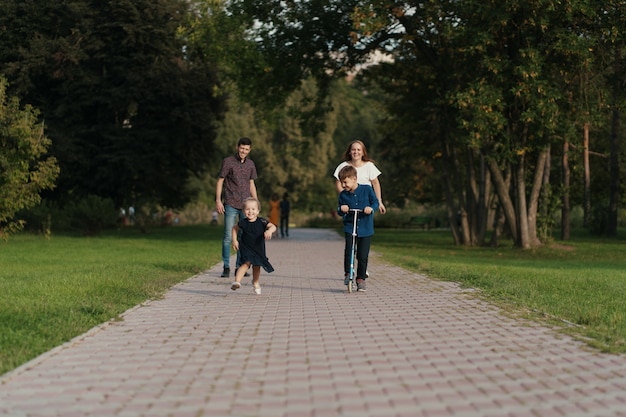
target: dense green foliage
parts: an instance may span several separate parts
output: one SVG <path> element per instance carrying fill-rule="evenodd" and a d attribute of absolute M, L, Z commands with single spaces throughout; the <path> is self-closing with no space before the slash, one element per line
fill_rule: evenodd
<path fill-rule="evenodd" d="M 238 137 L 247 136 L 253 139 L 253 149 L 250 157 L 255 161 L 259 174 L 257 188 L 262 201 L 267 201 L 274 192 L 280 195 L 288 191 L 293 204 L 303 211 L 326 212 L 336 204 L 336 196 L 332 174 L 347 144 L 354 139 L 362 139 L 375 152 L 381 138 L 377 128 L 385 113 L 376 96 L 341 80 L 321 82 L 309 76 L 311 60 L 304 56 L 299 59 L 282 39 L 272 46 L 258 44 L 247 37 L 248 17 L 225 12 L 225 3 L 218 0 L 200 0 L 196 2 L 197 15 L 188 25 L 189 50 L 214 62 L 219 68 L 223 88 L 231 94 L 228 112 L 220 123 L 216 146 L 222 156 L 232 152 Z M 213 204 L 212 189 L 221 159 L 214 158 L 204 180 L 193 183 L 194 189 L 203 190 L 202 197 L 208 204 Z M 350 22 L 343 16 L 337 16 L 337 21 L 318 23 L 329 30 L 340 21 L 343 27 Z M 314 57 L 321 72 L 325 64 L 325 59 Z M 282 52 L 272 49 L 283 42 Z M 347 68 L 336 67 L 336 71 L 344 72 Z M 290 35 L 285 32 L 283 40 Z"/>
<path fill-rule="evenodd" d="M 619 205 L 624 201 L 620 180 L 624 156 L 619 116 L 626 100 L 624 70 L 626 6 L 622 2 L 590 0 L 464 1 L 393 2 L 388 0 L 334 0 L 287 2 L 279 0 L 209 0 L 107 1 L 67 0 L 43 5 L 33 0 L 6 0 L 0 6 L 0 73 L 9 78 L 10 94 L 40 110 L 51 142 L 50 151 L 62 169 L 55 191 L 44 194 L 60 208 L 91 195 L 112 200 L 116 207 L 138 206 L 150 211 L 157 207 L 178 208 L 198 199 L 212 206 L 215 178 L 220 162 L 242 135 L 252 137 L 261 199 L 288 191 L 302 210 L 326 212 L 334 202 L 331 174 L 349 140 L 363 139 L 382 172 L 383 195 L 388 204 L 403 207 L 408 201 L 444 205 L 456 244 L 496 246 L 509 237 L 523 249 L 540 245 L 550 239 L 554 212 L 561 209 L 562 239 L 568 239 L 570 206 L 583 205 L 587 221 L 597 212 L 594 230 L 614 236 L 617 232 Z M 590 134 L 589 145 L 580 141 L 583 131 Z"/>
<path fill-rule="evenodd" d="M 300 89 L 291 94 L 281 109 L 271 112 L 259 112 L 250 106 L 234 100 L 229 104 L 230 110 L 219 124 L 217 140 L 218 157 L 211 160 L 212 166 L 203 178 L 192 183 L 192 187 L 201 193 L 203 201 L 211 207 L 215 202 L 214 185 L 222 157 L 234 152 L 237 138 L 244 136 L 252 138 L 253 144 L 250 158 L 255 162 L 259 176 L 256 182 L 258 192 L 262 202 L 267 202 L 274 191 L 280 195 L 288 191 L 294 207 L 304 212 L 327 212 L 336 205 L 337 196 L 332 175 L 348 143 L 357 138 L 362 138 L 375 155 L 379 147 L 381 137 L 375 124 L 384 117 L 384 112 L 373 96 L 365 95 L 362 90 L 356 89 L 344 81 L 335 82 L 325 101 L 328 111 L 317 112 L 315 101 L 319 91 L 312 80 L 306 80 Z"/>
<path fill-rule="evenodd" d="M 128 228 L 91 238 L 55 235 L 49 240 L 26 234 L 17 235 L 9 242 L 0 243 L 0 262 L 2 269 L 0 276 L 0 292 L 4 295 L 0 300 L 0 375 L 5 372 L 85 332 L 91 328 L 116 317 L 124 311 L 149 299 L 155 299 L 171 286 L 215 264 L 221 258 L 221 235 L 223 231 L 220 227 L 199 226 L 150 229 L 149 233 L 141 234 L 136 228 Z"/>
<path fill-rule="evenodd" d="M 546 237 L 555 195 L 561 198 L 563 210 L 568 210 L 570 200 L 583 200 L 583 146 L 579 142 L 571 153 L 566 145 L 578 143 L 584 126 L 591 126 L 592 148 L 601 158 L 592 159 L 593 186 L 584 185 L 591 192 L 584 196 L 586 202 L 608 206 L 607 234 L 615 234 L 620 171 L 624 154 L 618 144 L 624 133 L 618 129 L 620 112 L 624 102 L 624 71 L 620 71 L 626 39 L 622 30 L 626 8 L 623 2 L 600 2 L 593 0 L 544 1 L 465 1 L 393 2 L 388 0 L 283 2 L 278 0 L 233 0 L 228 9 L 248 28 L 249 38 L 257 44 L 259 53 L 272 64 L 263 68 L 287 89 L 295 84 L 290 77 L 315 77 L 321 85 L 327 85 L 326 78 L 344 74 L 334 68 L 356 67 L 371 60 L 374 52 L 386 58 L 384 65 L 370 65 L 361 72 L 362 79 L 384 91 L 390 117 L 385 125 L 385 148 L 382 153 L 389 164 L 391 199 L 400 202 L 402 197 L 445 202 L 450 225 L 460 213 L 461 223 L 451 229 L 457 243 L 472 245 L 485 244 L 486 231 L 492 226 L 495 207 L 498 232 L 492 244 L 506 231 L 520 247 L 530 248 Z M 295 59 L 302 71 L 285 74 L 281 69 Z M 570 182 L 569 173 L 578 174 L 575 182 Z"/>
<path fill-rule="evenodd" d="M 43 124 L 38 121 L 38 113 L 28 105 L 22 109 L 16 97 L 6 97 L 6 81 L 0 76 L 0 236 L 5 237 L 10 233 L 20 229 L 23 225 L 12 218 L 16 212 L 33 207 L 40 201 L 40 191 L 52 188 L 59 171 L 55 157 L 45 156 L 50 142 L 43 132 Z"/>
<path fill-rule="evenodd" d="M 0 72 L 8 77 L 12 94 L 40 110 L 52 143 L 51 152 L 58 159 L 61 171 L 55 193 L 46 196 L 61 201 L 79 199 L 91 194 L 112 199 L 119 206 L 154 203 L 174 207 L 192 199 L 183 185 L 192 172 L 202 172 L 213 151 L 214 121 L 220 118 L 223 111 L 223 99 L 215 95 L 214 88 L 219 82 L 210 62 L 185 56 L 183 39 L 179 35 L 179 29 L 186 21 L 190 3 L 181 0 L 135 1 L 126 0 L 94 2 L 83 0 L 51 2 L 6 0 L 0 5 Z"/>

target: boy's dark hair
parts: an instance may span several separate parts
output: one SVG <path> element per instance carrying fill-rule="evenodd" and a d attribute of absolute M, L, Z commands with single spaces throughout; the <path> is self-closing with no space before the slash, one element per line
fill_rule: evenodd
<path fill-rule="evenodd" d="M 347 165 L 341 169 L 338 174 L 339 180 L 341 181 L 348 177 L 352 177 L 357 178 L 357 172 L 356 168 L 351 165 Z"/>
<path fill-rule="evenodd" d="M 237 146 L 244 145 L 252 146 L 252 142 L 250 138 L 246 137 L 243 137 L 239 139 Z"/>

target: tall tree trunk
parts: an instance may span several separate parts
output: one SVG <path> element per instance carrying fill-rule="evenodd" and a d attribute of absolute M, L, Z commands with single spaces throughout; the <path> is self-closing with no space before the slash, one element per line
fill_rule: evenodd
<path fill-rule="evenodd" d="M 468 245 L 475 246 L 479 244 L 477 237 L 477 221 L 478 215 L 479 195 L 475 168 L 474 151 L 468 147 L 467 154 L 466 200 L 467 204 L 466 211 L 467 215 L 465 221 L 462 220 L 464 232 L 467 232 L 467 240 L 469 241 Z"/>
<path fill-rule="evenodd" d="M 543 180 L 541 204 L 540 203 L 541 211 L 541 221 L 542 225 L 540 239 L 546 240 L 550 238 L 552 230 L 551 214 L 551 187 L 550 182 L 551 160 L 551 149 L 549 146 L 546 151 L 547 152 L 543 174 Z"/>
<path fill-rule="evenodd" d="M 537 161 L 533 184 L 529 199 L 528 210 L 528 219 L 529 241 L 532 246 L 537 246 L 542 243 L 538 237 L 537 232 L 537 214 L 539 203 L 539 198 L 544 180 L 544 173 L 549 152 L 549 146 L 539 153 Z"/>
<path fill-rule="evenodd" d="M 485 237 L 488 224 L 487 224 L 489 216 L 489 200 L 491 193 L 491 183 L 489 174 L 485 162 L 484 154 L 483 156 L 481 152 L 479 161 L 480 171 L 480 176 L 478 201 L 477 218 L 477 223 L 476 227 L 477 231 L 477 240 L 479 245 L 483 245 L 485 241 Z"/>
<path fill-rule="evenodd" d="M 583 225 L 585 228 L 589 226 L 591 213 L 590 181 L 589 147 L 589 122 L 586 122 L 583 127 L 583 154 L 584 176 L 584 197 L 583 210 L 584 208 L 583 217 Z"/>
<path fill-rule="evenodd" d="M 606 235 L 614 238 L 617 234 L 617 225 L 618 211 L 619 191 L 620 182 L 619 169 L 619 138 L 620 116 L 619 108 L 615 105 L 612 112 L 610 158 L 610 196 L 609 209 Z"/>
<path fill-rule="evenodd" d="M 495 222 L 493 230 L 489 244 L 489 246 L 493 247 L 497 247 L 499 245 L 500 237 L 502 236 L 506 220 L 500 205 L 498 205 L 496 209 Z"/>
<path fill-rule="evenodd" d="M 452 179 L 454 176 L 454 167 L 451 161 L 448 142 L 444 140 L 442 143 L 442 162 L 443 174 L 445 185 L 445 195 L 447 210 L 448 220 L 454 241 L 455 245 L 460 245 L 463 241 L 457 222 L 457 214 L 459 210 L 454 202 L 454 185 Z"/>
<path fill-rule="evenodd" d="M 516 200 L 518 228 L 518 240 L 516 240 L 518 246 L 524 249 L 529 249 L 531 246 L 528 223 L 526 191 L 525 174 L 525 156 L 521 155 L 519 158 L 514 177 L 516 194 Z"/>
<path fill-rule="evenodd" d="M 570 238 L 570 180 L 569 155 L 569 139 L 566 137 L 563 144 L 562 167 L 562 182 L 563 190 L 561 216 L 561 240 L 569 240 Z"/>
<path fill-rule="evenodd" d="M 468 197 L 464 193 L 463 182 L 460 173 L 461 171 L 457 153 L 457 149 L 453 145 L 450 149 L 451 160 L 454 167 L 454 172 L 455 174 L 453 178 L 456 183 L 456 187 L 457 199 L 459 203 L 460 219 L 460 230 L 462 238 L 462 244 L 467 246 L 472 245 L 467 216 Z"/>
<path fill-rule="evenodd" d="M 515 242 L 518 242 L 518 229 L 517 227 L 515 209 L 509 193 L 509 187 L 503 177 L 497 162 L 493 159 L 489 157 L 486 157 L 487 165 L 489 169 L 493 183 L 497 193 L 501 209 L 508 225 L 512 237 Z"/>
<path fill-rule="evenodd" d="M 504 228 L 506 224 L 506 218 L 500 204 L 497 204 L 496 211 L 494 218 L 494 228 L 489 245 L 492 247 L 498 247 L 500 238 L 504 232 Z M 504 186 L 507 190 L 510 189 L 511 174 L 509 168 L 506 173 L 504 180 Z"/>

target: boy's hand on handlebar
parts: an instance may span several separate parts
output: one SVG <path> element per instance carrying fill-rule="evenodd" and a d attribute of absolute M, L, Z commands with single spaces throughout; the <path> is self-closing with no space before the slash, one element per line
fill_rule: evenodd
<path fill-rule="evenodd" d="M 341 212 L 344 213 L 348 213 L 349 209 L 349 206 L 347 205 L 341 205 L 340 208 Z"/>
<path fill-rule="evenodd" d="M 370 206 L 364 208 L 363 212 L 368 215 L 372 213 L 373 211 L 373 210 Z"/>

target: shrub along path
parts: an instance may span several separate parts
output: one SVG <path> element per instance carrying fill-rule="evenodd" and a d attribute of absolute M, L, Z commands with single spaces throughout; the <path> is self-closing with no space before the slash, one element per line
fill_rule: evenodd
<path fill-rule="evenodd" d="M 262 295 L 255 295 L 248 280 L 237 292 L 230 289 L 231 278 L 220 278 L 221 264 L 172 288 L 164 297 L 127 311 L 120 320 L 102 325 L 5 375 L 0 381 L 0 416 L 287 416 L 508 416 L 626 416 L 626 357 L 589 351 L 580 343 L 542 326 L 504 316 L 499 310 L 452 283 L 436 281 L 386 264 L 372 254 L 367 293 L 347 294 L 341 280 L 343 240 L 332 231 L 317 229 L 293 229 L 291 238 L 270 240 L 266 247 L 275 272 L 261 275 Z"/>

